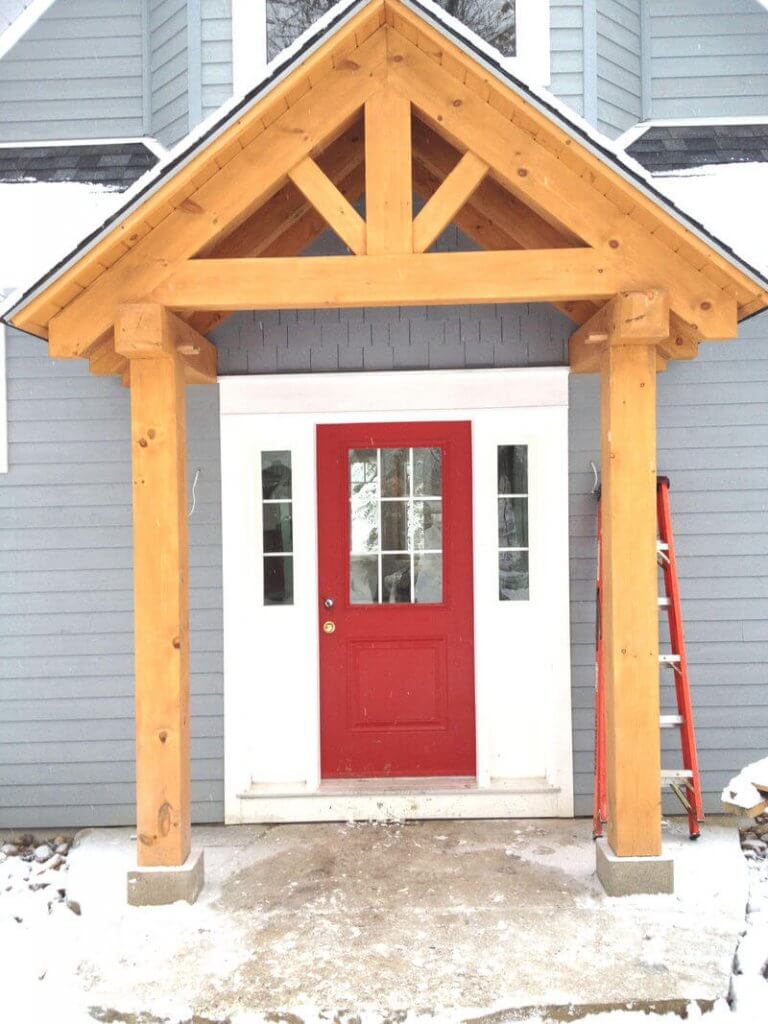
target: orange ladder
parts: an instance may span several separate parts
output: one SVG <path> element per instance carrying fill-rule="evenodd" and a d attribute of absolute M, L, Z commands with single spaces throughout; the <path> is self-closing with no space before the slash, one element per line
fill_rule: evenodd
<path fill-rule="evenodd" d="M 658 599 L 659 607 L 666 609 L 671 653 L 659 655 L 660 666 L 672 670 L 674 679 L 677 714 L 660 716 L 660 729 L 679 729 L 683 769 L 661 770 L 661 784 L 669 783 L 687 813 L 691 840 L 700 836 L 699 824 L 704 818 L 685 641 L 669 494 L 671 481 L 662 475 L 657 480 L 657 507 L 658 525 L 657 558 L 664 580 L 664 596 Z M 598 554 L 596 596 L 596 674 L 595 697 L 595 771 L 593 833 L 595 838 L 602 835 L 607 816 L 605 679 L 602 624 L 603 620 L 603 543 L 600 493 L 597 489 L 597 530 Z"/>

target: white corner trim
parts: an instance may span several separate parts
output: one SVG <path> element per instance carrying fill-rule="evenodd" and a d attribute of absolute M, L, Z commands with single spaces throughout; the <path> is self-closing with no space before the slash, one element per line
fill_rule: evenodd
<path fill-rule="evenodd" d="M 358 373 L 286 374 L 279 377 L 279 387 L 273 375 L 230 376 L 219 377 L 221 416 L 258 413 L 389 412 L 426 411 L 448 409 L 500 409 L 568 405 L 568 366 L 518 369 L 405 371 Z"/>
<path fill-rule="evenodd" d="M 231 22 L 233 73 L 233 95 L 244 95 L 265 73 L 267 61 L 266 0 L 231 0 Z"/>
<path fill-rule="evenodd" d="M 0 59 L 5 56 L 8 52 L 26 33 L 52 5 L 55 0 L 34 0 L 29 5 L 0 36 Z"/>
<path fill-rule="evenodd" d="M 8 457 L 8 424 L 7 401 L 6 366 L 6 329 L 4 324 L 0 323 L 0 473 L 7 473 L 9 464 Z"/>
<path fill-rule="evenodd" d="M 517 57 L 508 59 L 508 67 L 513 73 L 517 70 L 524 78 L 542 86 L 549 86 L 551 77 L 550 6 L 549 0 L 517 0 Z"/>

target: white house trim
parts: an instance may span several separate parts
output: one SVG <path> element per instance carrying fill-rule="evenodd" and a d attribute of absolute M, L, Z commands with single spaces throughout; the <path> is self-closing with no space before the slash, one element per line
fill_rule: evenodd
<path fill-rule="evenodd" d="M 225 817 L 228 822 L 342 820 L 352 817 L 468 817 L 569 816 L 573 813 L 568 566 L 567 367 L 537 369 L 228 377 L 220 379 L 224 604 Z M 321 781 L 320 777 L 318 604 L 315 427 L 321 423 L 406 421 L 471 420 L 473 432 L 473 491 L 477 774 L 475 779 Z M 531 601 L 498 601 L 497 445 L 528 444 L 530 465 Z M 260 452 L 291 450 L 294 476 L 294 605 L 265 607 L 262 600 Z"/>
<path fill-rule="evenodd" d="M 9 51 L 26 33 L 53 4 L 55 0 L 33 0 L 6 29 L 0 36 L 0 60 L 4 57 Z"/>
<path fill-rule="evenodd" d="M 232 51 L 233 71 L 233 95 L 241 95 L 247 92 L 263 77 L 267 63 L 266 0 L 231 0 Z"/>
<path fill-rule="evenodd" d="M 7 473 L 9 467 L 8 448 L 7 386 L 6 359 L 6 329 L 4 324 L 0 323 L 0 473 Z"/>

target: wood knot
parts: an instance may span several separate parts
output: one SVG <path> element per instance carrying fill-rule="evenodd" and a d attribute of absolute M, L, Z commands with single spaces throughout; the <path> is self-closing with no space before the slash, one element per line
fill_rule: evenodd
<path fill-rule="evenodd" d="M 683 346 L 684 342 L 683 338 L 678 336 L 675 340 L 675 344 L 680 347 Z"/>
<path fill-rule="evenodd" d="M 712 303 L 709 301 L 705 301 L 701 303 L 700 308 L 704 311 L 708 311 L 712 309 Z"/>
<path fill-rule="evenodd" d="M 150 440 L 154 440 L 156 436 L 156 431 L 152 428 L 151 428 L 147 431 L 147 435 Z"/>
<path fill-rule="evenodd" d="M 166 730 L 161 730 L 158 735 L 160 742 L 164 744 L 167 740 L 168 734 Z"/>
<path fill-rule="evenodd" d="M 202 213 L 203 209 L 200 205 L 189 198 L 188 198 L 179 204 L 179 209 L 189 213 L 198 214 Z"/>
<path fill-rule="evenodd" d="M 137 837 L 139 842 L 143 845 L 148 846 L 152 846 L 155 841 L 155 837 L 151 835 L 145 833 L 139 832 Z"/>
<path fill-rule="evenodd" d="M 172 641 L 172 646 L 176 649 L 180 649 L 181 645 L 181 641 L 179 637 L 174 637 Z"/>
<path fill-rule="evenodd" d="M 618 249 L 620 246 L 620 242 L 616 239 L 610 239 L 609 244 L 610 248 L 614 249 Z"/>
<path fill-rule="evenodd" d="M 359 70 L 360 64 L 350 59 L 346 59 L 337 64 L 337 70 L 347 70 L 354 71 Z"/>
<path fill-rule="evenodd" d="M 158 810 L 158 834 L 161 836 L 167 836 L 171 829 L 171 806 L 168 802 L 164 802 Z"/>
<path fill-rule="evenodd" d="M 397 54 L 392 57 L 392 61 L 395 63 L 399 63 L 403 61 L 404 57 L 400 54 Z"/>
<path fill-rule="evenodd" d="M 146 438 L 142 437 L 143 438 L 140 438 L 138 443 L 140 447 L 145 448 L 148 446 L 148 442 L 147 442 Z"/>
<path fill-rule="evenodd" d="M 523 178 L 527 177 L 529 172 L 526 168 L 519 168 L 517 172 L 518 176 L 522 178 Z"/>
<path fill-rule="evenodd" d="M 459 108 L 463 105 L 463 101 L 462 100 L 457 98 L 456 100 L 455 98 L 452 104 L 454 108 Z"/>

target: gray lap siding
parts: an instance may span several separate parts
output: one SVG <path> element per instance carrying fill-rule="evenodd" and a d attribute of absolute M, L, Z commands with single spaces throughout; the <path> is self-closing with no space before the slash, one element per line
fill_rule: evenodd
<path fill-rule="evenodd" d="M 9 470 L 0 483 L 0 825 L 34 827 L 129 823 L 134 820 L 133 692 L 129 410 L 127 393 L 116 380 L 90 377 L 84 362 L 50 362 L 43 343 L 11 331 L 8 338 Z M 659 469 L 670 473 L 706 804 L 716 811 L 720 787 L 739 766 L 768 748 L 768 585 L 768 317 L 744 324 L 739 343 L 705 345 L 697 362 L 674 364 L 659 379 Z M 545 307 L 504 307 L 401 311 L 335 311 L 238 315 L 217 331 L 221 373 L 246 373 L 544 365 L 564 363 L 568 323 Z M 189 483 L 200 470 L 190 527 L 191 587 L 193 812 L 196 822 L 223 819 L 222 605 L 218 404 L 216 388 L 189 389 Z M 591 790 L 595 540 L 590 460 L 599 461 L 598 383 L 595 377 L 572 377 L 570 419 L 571 604 L 575 771 L 578 813 L 589 813 Z"/>

